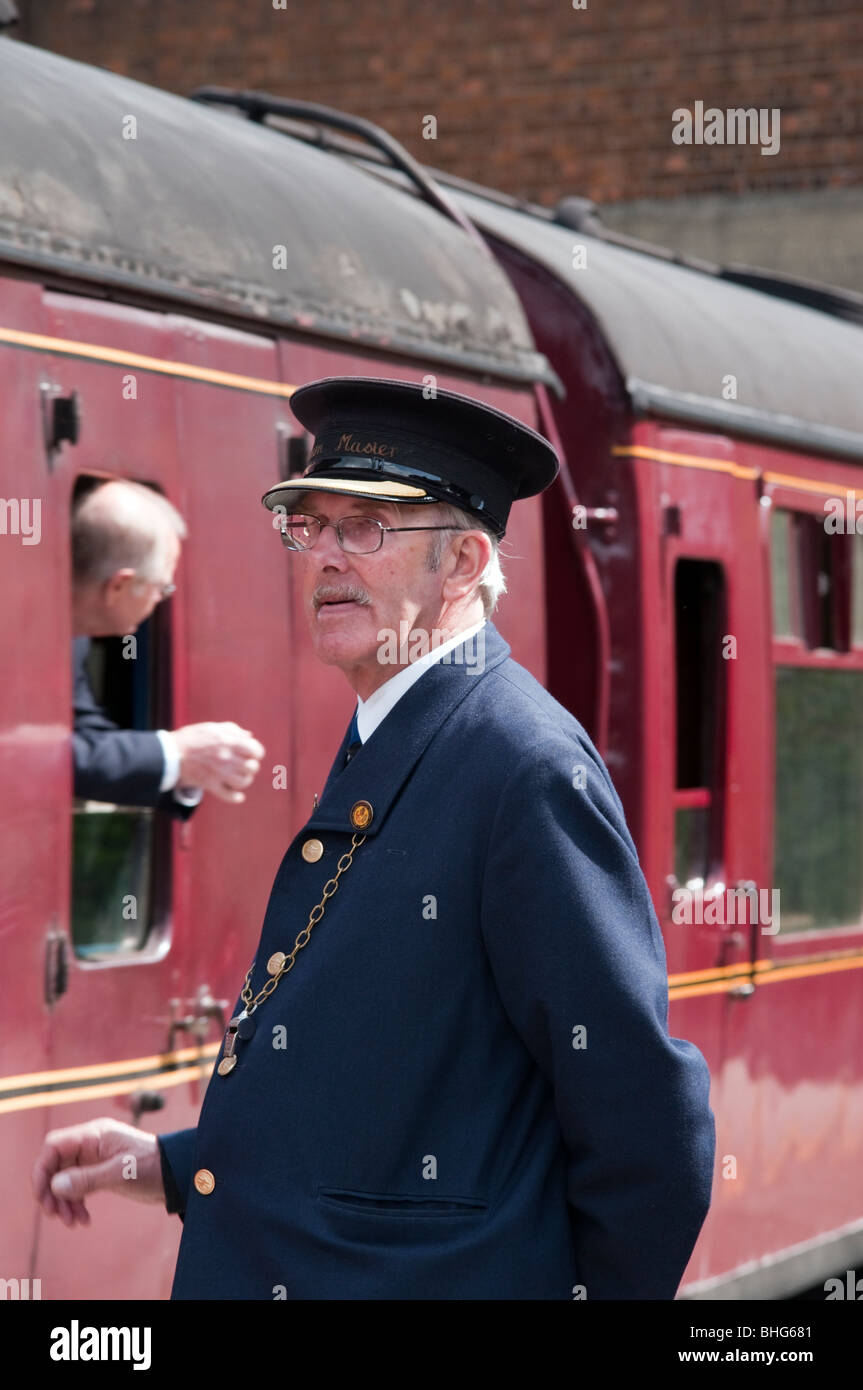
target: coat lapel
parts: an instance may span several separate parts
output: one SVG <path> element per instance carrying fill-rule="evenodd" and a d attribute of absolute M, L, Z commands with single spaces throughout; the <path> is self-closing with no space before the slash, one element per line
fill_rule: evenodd
<path fill-rule="evenodd" d="M 482 630 L 485 644 L 481 671 L 456 659 L 464 652 L 464 643 L 451 654 L 450 662 L 442 661 L 428 669 L 401 698 L 346 767 L 342 766 L 349 741 L 346 729 L 317 808 L 304 829 L 354 832 L 349 813 L 357 801 L 366 801 L 373 807 L 373 819 L 363 833 L 372 836 L 379 830 L 390 807 L 432 738 L 455 708 L 490 672 L 510 655 L 510 647 L 489 620 Z M 478 654 L 473 638 L 467 656 Z"/>

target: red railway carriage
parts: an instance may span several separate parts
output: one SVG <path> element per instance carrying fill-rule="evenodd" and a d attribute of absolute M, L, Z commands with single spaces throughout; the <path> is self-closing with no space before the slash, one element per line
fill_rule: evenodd
<path fill-rule="evenodd" d="M 269 887 L 284 849 L 308 817 L 352 708 L 345 681 L 313 660 L 298 595 L 261 494 L 307 461 L 308 443 L 287 408 L 294 384 L 341 373 L 435 379 L 537 424 L 534 383 L 554 378 L 533 344 L 517 295 L 477 234 L 439 208 L 418 204 L 315 151 L 187 101 L 0 39 L 0 459 L 3 680 L 0 684 L 0 940 L 5 1028 L 0 1043 L 0 1167 L 13 1200 L 3 1207 L 0 1277 L 41 1279 L 42 1297 L 160 1297 L 169 1292 L 180 1224 L 127 1201 L 96 1197 L 93 1227 L 79 1238 L 35 1213 L 28 1178 L 44 1132 L 106 1113 L 169 1131 L 194 1123 L 229 1008 L 254 954 Z M 103 694 L 111 707 L 142 727 L 168 727 L 205 719 L 231 719 L 254 732 L 267 748 L 264 768 L 241 808 L 208 801 L 186 827 L 92 803 L 72 807 L 69 506 L 82 479 L 125 475 L 158 486 L 180 509 L 190 526 L 173 598 L 140 641 L 135 662 L 102 643 Z M 541 509 L 537 499 L 520 507 L 511 534 L 521 570 L 501 626 L 524 662 L 541 677 L 545 670 Z"/>
<path fill-rule="evenodd" d="M 222 1023 L 255 947 L 266 896 L 285 843 L 305 821 L 351 707 L 343 682 L 311 659 L 299 602 L 258 498 L 276 479 L 304 468 L 308 445 L 286 405 L 296 383 L 335 372 L 432 379 L 505 409 L 554 438 L 566 464 L 552 492 L 515 510 L 507 544 L 510 590 L 496 618 L 519 658 L 579 717 L 599 743 L 621 793 L 667 939 L 673 1033 L 694 1039 L 711 1064 L 719 1143 L 714 1205 L 681 1291 L 688 1295 L 778 1297 L 862 1258 L 863 1212 L 857 1175 L 863 1154 L 861 692 L 863 665 L 863 559 L 857 532 L 825 537 L 823 501 L 853 489 L 863 451 L 862 334 L 855 324 L 612 244 L 549 213 L 461 187 L 447 193 L 375 129 L 340 115 L 233 93 L 228 114 L 0 39 L 0 391 L 4 672 L 0 693 L 0 943 L 6 1028 L 0 1043 L 0 1150 L 8 1183 L 21 1197 L 3 1213 L 4 1277 L 41 1278 L 43 1297 L 162 1297 L 169 1289 L 179 1224 L 106 1196 L 93 1198 L 94 1227 L 73 1234 L 35 1214 L 28 1173 L 45 1130 L 107 1113 L 166 1131 L 194 1122 Z M 134 477 L 163 489 L 189 522 L 176 595 L 142 634 L 134 663 L 104 643 L 96 676 L 117 713 L 145 728 L 227 717 L 251 728 L 267 747 L 266 766 L 242 808 L 207 803 L 187 826 L 71 799 L 69 513 L 76 487 L 101 475 Z M 781 890 L 781 922 L 718 923 L 718 907 L 737 884 Z M 312 148 L 302 137 L 313 117 L 317 130 L 346 124 L 386 148 L 381 167 L 349 148 Z M 269 113 L 306 122 L 286 133 L 261 127 Z M 138 915 L 123 915 L 130 880 Z"/>
<path fill-rule="evenodd" d="M 556 213 L 522 210 L 463 190 L 458 201 L 482 229 L 522 297 L 537 342 L 567 386 L 566 397 L 552 400 L 553 427 L 568 462 L 569 495 L 545 499 L 548 683 L 595 735 L 621 793 L 666 939 L 673 1033 L 697 1041 L 711 1068 L 718 1151 L 712 1207 L 683 1284 L 684 1294 L 706 1297 L 783 1297 L 863 1259 L 863 920 L 863 399 L 863 300 L 747 272 L 689 267 L 607 239 L 584 204 L 567 199 Z M 566 552 L 567 516 L 588 521 L 579 550 Z"/>

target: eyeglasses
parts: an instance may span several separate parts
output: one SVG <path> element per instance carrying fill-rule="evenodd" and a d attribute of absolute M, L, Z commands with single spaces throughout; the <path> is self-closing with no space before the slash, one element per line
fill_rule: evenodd
<path fill-rule="evenodd" d="M 401 527 L 385 526 L 375 518 L 359 516 L 347 516 L 335 522 L 322 522 L 316 517 L 305 515 L 291 515 L 279 517 L 279 530 L 284 547 L 291 551 L 308 551 L 314 547 L 323 529 L 331 525 L 335 529 L 338 542 L 344 552 L 354 554 L 367 554 L 375 552 L 382 547 L 384 532 L 417 531 L 438 531 L 459 529 L 451 526 L 435 526 Z"/>
<path fill-rule="evenodd" d="M 139 577 L 137 583 L 146 585 L 159 590 L 160 600 L 161 601 L 166 599 L 176 592 L 176 585 L 173 583 L 159 583 L 148 579 L 144 579 Z"/>

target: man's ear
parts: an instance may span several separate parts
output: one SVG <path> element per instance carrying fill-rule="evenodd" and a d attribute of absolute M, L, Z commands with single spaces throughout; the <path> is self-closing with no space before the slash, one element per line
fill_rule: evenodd
<path fill-rule="evenodd" d="M 123 568 L 116 571 L 102 583 L 100 590 L 100 597 L 107 603 L 113 603 L 123 595 L 129 583 L 135 576 L 135 571 L 130 568 Z"/>
<path fill-rule="evenodd" d="M 492 541 L 485 532 L 478 530 L 456 532 L 453 538 L 452 551 L 455 555 L 455 561 L 442 586 L 442 596 L 451 601 L 465 597 L 475 590 L 492 556 Z"/>

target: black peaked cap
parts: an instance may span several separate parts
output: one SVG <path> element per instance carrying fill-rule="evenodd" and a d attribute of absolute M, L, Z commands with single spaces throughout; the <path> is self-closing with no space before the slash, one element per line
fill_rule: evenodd
<path fill-rule="evenodd" d="M 559 467 L 556 452 L 544 437 L 506 413 L 459 393 L 404 381 L 362 377 L 328 377 L 298 387 L 289 399 L 293 414 L 315 439 L 308 466 L 301 477 L 286 480 L 265 492 L 262 501 L 269 509 L 291 511 L 294 499 L 302 492 L 321 490 L 363 499 L 412 504 L 451 503 L 484 520 L 492 531 L 503 535 L 513 501 L 539 494 L 555 480 Z"/>

